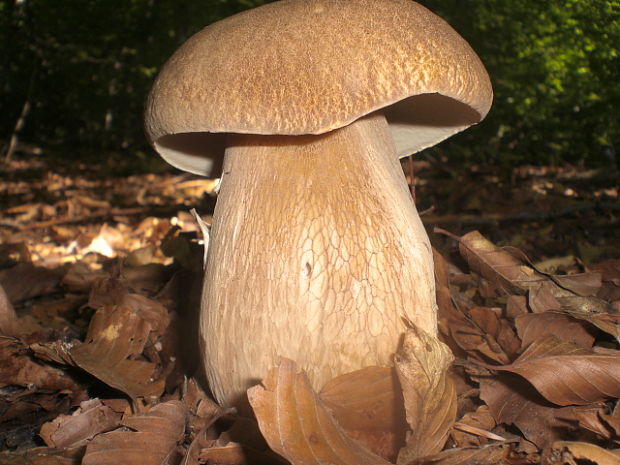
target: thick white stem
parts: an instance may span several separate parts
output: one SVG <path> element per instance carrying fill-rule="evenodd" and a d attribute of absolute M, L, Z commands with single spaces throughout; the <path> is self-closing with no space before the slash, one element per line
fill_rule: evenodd
<path fill-rule="evenodd" d="M 291 358 L 307 371 L 315 390 L 337 375 L 374 365 L 390 366 L 407 318 L 430 334 L 436 334 L 436 308 L 431 247 L 413 203 L 393 145 L 385 118 L 380 114 L 373 114 L 335 131 L 319 136 L 268 136 L 234 135 L 229 141 L 209 249 L 202 302 L 201 335 L 206 373 L 216 399 L 226 405 L 244 404 L 245 390 L 260 381 L 279 356 Z"/>

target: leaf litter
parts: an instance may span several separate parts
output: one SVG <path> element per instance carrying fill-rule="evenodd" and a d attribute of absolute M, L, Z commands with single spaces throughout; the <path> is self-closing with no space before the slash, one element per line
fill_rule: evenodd
<path fill-rule="evenodd" d="M 202 265 L 199 228 L 183 207 L 163 218 L 146 215 L 138 224 L 127 218 L 153 210 L 149 202 L 184 203 L 172 197 L 179 186 L 209 194 L 208 185 L 177 176 L 162 179 L 158 192 L 137 182 L 121 195 L 140 207 L 115 206 L 93 194 L 93 184 L 78 185 L 76 192 L 50 206 L 36 199 L 8 209 L 11 225 L 29 224 L 0 247 L 0 451 L 1 464 L 230 464 L 415 464 L 574 464 L 583 461 L 602 465 L 619 463 L 620 433 L 620 382 L 618 340 L 620 333 L 620 261 L 612 259 L 586 265 L 574 256 L 535 263 L 516 248 L 500 248 L 477 231 L 445 239 L 444 253 L 434 252 L 441 343 L 410 327 L 395 358 L 395 369 L 371 367 L 333 379 L 319 392 L 313 392 L 300 366 L 283 358 L 249 394 L 256 418 L 241 418 L 214 403 L 195 378 L 197 344 L 178 336 L 179 328 L 196 328 L 196 315 L 186 309 L 195 306 Z M 47 231 L 48 239 L 32 245 L 33 231 Z M 59 185 L 76 182 L 70 178 L 58 179 Z"/>

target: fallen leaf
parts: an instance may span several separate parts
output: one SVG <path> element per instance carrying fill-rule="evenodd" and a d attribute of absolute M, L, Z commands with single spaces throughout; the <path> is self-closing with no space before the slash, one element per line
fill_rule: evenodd
<path fill-rule="evenodd" d="M 553 312 L 546 312 L 544 313 L 537 313 L 521 314 L 515 318 L 515 326 L 519 336 L 522 341 L 522 348 L 525 348 L 535 341 L 549 335 L 556 336 L 583 348 L 591 348 L 595 339 L 591 326 L 568 315 L 563 313 Z"/>
<path fill-rule="evenodd" d="M 1 284 L 0 286 L 0 335 L 9 336 L 15 335 L 15 333 L 17 330 L 16 326 L 17 322 L 17 316 L 11 303 Z"/>
<path fill-rule="evenodd" d="M 49 392 L 60 391 L 70 392 L 76 395 L 84 390 L 69 374 L 64 371 L 46 364 L 39 363 L 29 356 L 30 351 L 27 345 L 17 339 L 0 336 L 0 379 L 0 387 L 11 386 L 20 386 L 39 391 Z"/>
<path fill-rule="evenodd" d="M 306 375 L 299 370 L 295 362 L 281 357 L 275 368 L 271 369 L 261 384 L 248 389 L 248 397 L 257 419 L 260 429 L 271 448 L 294 465 L 317 465 L 327 463 L 338 465 L 386 465 L 390 463 L 364 449 L 356 442 L 348 437 L 344 431 L 335 421 L 312 388 Z"/>
<path fill-rule="evenodd" d="M 616 286 L 620 286 L 620 259 L 609 259 L 592 266 L 588 268 L 591 270 L 600 272 L 603 280 L 608 281 L 616 285 Z"/>
<path fill-rule="evenodd" d="M 449 288 L 449 278 L 445 259 L 433 248 L 433 256 L 435 267 L 436 292 L 438 307 L 438 326 L 439 332 L 450 346 L 452 350 L 458 353 L 464 352 L 482 361 L 489 359 L 501 364 L 508 363 L 510 359 L 504 352 L 499 344 L 493 338 L 487 334 L 464 313 L 455 303 Z"/>
<path fill-rule="evenodd" d="M 578 423 L 580 427 L 592 432 L 600 436 L 606 440 L 610 440 L 614 435 L 613 429 L 605 419 L 605 413 L 606 409 L 599 404 L 593 404 L 587 406 L 569 407 L 560 409 L 556 416 L 562 419 Z"/>
<path fill-rule="evenodd" d="M 597 327 L 599 329 L 615 337 L 618 342 L 620 342 L 620 313 L 608 313 L 590 314 L 579 311 L 580 312 L 569 312 L 569 314 L 575 318 L 586 321 Z"/>
<path fill-rule="evenodd" d="M 81 460 L 83 453 L 83 448 L 65 449 L 60 449 L 44 447 L 39 447 L 18 452 L 0 452 L 0 463 L 3 465 L 81 465 Z"/>
<path fill-rule="evenodd" d="M 520 250 L 513 248 L 500 248 L 489 241 L 476 230 L 466 234 L 459 239 L 459 249 L 463 257 L 468 263 L 472 270 L 478 273 L 494 285 L 501 293 L 523 295 L 530 293 L 530 304 L 542 311 L 549 309 L 557 310 L 558 302 L 562 308 L 584 306 L 600 312 L 606 311 L 609 306 L 602 300 L 593 296 L 601 286 L 601 274 L 596 272 L 579 275 L 552 275 L 536 270 L 527 257 Z M 544 285 L 544 294 L 538 295 Z"/>
<path fill-rule="evenodd" d="M 515 425 L 524 435 L 527 439 L 541 448 L 552 442 L 563 438 L 567 429 L 571 424 L 556 417 L 557 408 L 551 404 L 547 403 L 527 381 L 514 375 L 502 374 L 493 378 L 480 378 L 480 397 L 488 406 L 497 424 Z"/>
<path fill-rule="evenodd" d="M 60 272 L 41 267 L 35 266 L 29 263 L 20 263 L 11 268 L 5 269 L 0 271 L 0 284 L 4 289 L 10 301 L 14 303 L 55 292 L 62 276 Z"/>
<path fill-rule="evenodd" d="M 407 421 L 411 430 L 407 438 L 407 445 L 399 452 L 397 464 L 405 464 L 425 456 L 435 454 L 442 449 L 448 437 L 449 432 L 456 418 L 457 401 L 455 385 L 448 372 L 453 359 L 452 354 L 447 346 L 434 337 L 417 328 L 410 328 L 405 334 L 402 344 L 395 356 L 394 361 L 403 392 Z"/>
<path fill-rule="evenodd" d="M 501 317 L 501 309 L 476 306 L 470 310 L 469 314 L 474 323 L 485 333 L 487 344 L 494 349 L 494 353 L 499 356 L 501 353 L 501 358 L 507 361 L 513 359 L 521 347 L 521 342 L 512 328 L 512 325 L 505 319 Z"/>
<path fill-rule="evenodd" d="M 509 459 L 510 446 L 493 444 L 473 449 L 449 449 L 432 456 L 428 456 L 419 461 L 410 462 L 403 465 L 508 465 L 512 463 Z"/>
<path fill-rule="evenodd" d="M 496 370 L 513 372 L 527 379 L 548 400 L 558 405 L 583 405 L 606 400 L 611 398 L 620 397 L 620 351 L 598 349 L 594 350 L 581 348 L 569 342 L 563 341 L 553 336 L 548 336 L 532 343 L 522 354 L 519 358 L 509 365 L 492 367 Z"/>
<path fill-rule="evenodd" d="M 404 439 L 405 429 L 406 424 L 404 414 L 402 392 L 395 372 L 392 368 L 384 367 L 369 367 L 339 376 L 329 381 L 320 391 L 319 396 L 324 405 L 329 409 L 338 422 L 346 431 L 348 435 L 360 441 L 373 452 L 385 458 L 395 458 Z"/>
<path fill-rule="evenodd" d="M 75 364 L 112 387 L 124 392 L 133 398 L 140 397 L 158 398 L 163 391 L 165 382 L 163 360 L 159 359 L 156 344 L 169 324 L 170 320 L 166 309 L 158 303 L 138 295 L 127 294 L 123 297 L 122 305 L 105 307 L 97 311 L 91 321 L 85 342 L 72 348 L 70 355 Z M 150 358 L 144 356 L 146 349 L 151 349 Z"/>
<path fill-rule="evenodd" d="M 121 417 L 121 413 L 116 412 L 98 399 L 92 399 L 81 403 L 79 409 L 75 411 L 72 415 L 60 415 L 50 422 L 44 424 L 41 429 L 39 434 L 46 444 L 51 447 L 62 448 L 78 447 L 84 445 L 97 434 L 111 430 L 117 427 L 120 423 Z"/>
<path fill-rule="evenodd" d="M 481 275 L 507 294 L 524 295 L 530 288 L 539 286 L 547 278 L 526 265 L 512 255 L 489 241 L 476 230 L 466 234 L 459 239 L 459 250 L 471 269 Z"/>
<path fill-rule="evenodd" d="M 580 459 L 589 461 L 599 465 L 620 465 L 620 450 L 607 450 L 593 444 L 582 442 L 557 441 L 553 443 L 552 447 L 550 463 L 554 464 L 575 463 L 575 459 Z"/>
<path fill-rule="evenodd" d="M 185 428 L 185 421 L 186 411 L 181 401 L 170 401 L 156 405 L 144 414 L 130 416 L 123 419 L 121 423 L 126 429 L 113 431 L 97 435 L 88 445 L 81 465 L 108 465 L 112 463 L 117 463 L 125 465 L 160 465 L 164 464 L 175 455 L 177 446 L 183 439 Z"/>
<path fill-rule="evenodd" d="M 234 442 L 229 442 L 221 445 L 219 440 L 214 444 L 202 449 L 195 462 L 191 462 L 183 463 L 182 465 L 214 464 L 221 465 L 289 465 L 286 461 L 273 453 L 258 451 L 248 447 L 246 445 Z"/>
<path fill-rule="evenodd" d="M 466 413 L 457 423 L 450 433 L 452 439 L 457 448 L 470 448 L 479 447 L 487 442 L 488 436 L 479 433 L 485 431 L 489 432 L 497 425 L 487 406 L 483 405 L 478 407 L 475 411 Z"/>

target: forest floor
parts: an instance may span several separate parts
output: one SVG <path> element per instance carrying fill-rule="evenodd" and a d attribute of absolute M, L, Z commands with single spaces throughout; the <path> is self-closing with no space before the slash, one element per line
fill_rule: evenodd
<path fill-rule="evenodd" d="M 400 387 L 387 404 L 358 406 L 357 418 L 372 411 L 373 421 L 352 424 L 331 384 L 318 393 L 302 391 L 294 401 L 284 395 L 268 399 L 269 392 L 286 392 L 285 382 L 303 383 L 303 375 L 292 361 L 281 362 L 264 381 L 255 412 L 264 440 L 257 432 L 255 420 L 237 418 L 231 410 L 218 407 L 192 377 L 197 370 L 196 312 L 203 257 L 201 230 L 189 210 L 196 209 L 208 224 L 215 204 L 214 182 L 158 166 L 148 172 L 118 157 L 86 163 L 20 155 L 0 166 L 0 452 L 0 464 L 199 464 L 284 463 L 266 444 L 293 463 L 387 463 L 398 459 L 398 464 L 526 463 L 571 464 L 584 460 L 602 465 L 620 463 L 620 408 L 617 404 L 620 391 L 620 172 L 614 170 L 524 166 L 507 173 L 488 168 L 457 169 L 436 160 L 414 162 L 416 202 L 435 249 L 440 335 L 456 359 L 431 390 L 408 380 L 407 373 L 426 369 L 415 347 L 400 348 L 398 372 Z M 365 373 L 365 386 L 385 377 L 383 372 Z M 282 446 L 310 437 L 301 448 Z M 402 168 L 411 180 L 411 165 L 405 160 Z M 298 420 L 276 416 L 283 409 Z M 318 425 L 309 434 L 306 424 Z"/>

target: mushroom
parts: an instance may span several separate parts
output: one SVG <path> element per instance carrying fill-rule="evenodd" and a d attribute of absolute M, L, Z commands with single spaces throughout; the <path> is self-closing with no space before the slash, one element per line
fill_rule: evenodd
<path fill-rule="evenodd" d="M 373 365 L 390 366 L 408 319 L 430 335 L 438 332 L 431 246 L 408 189 L 399 158 L 422 150 L 480 121 L 489 110 L 493 94 L 487 73 L 473 50 L 448 24 L 419 4 L 406 0 L 281 0 L 227 18 L 202 29 L 183 44 L 162 67 L 148 98 L 145 120 L 147 135 L 155 150 L 173 166 L 209 177 L 221 173 L 221 185 L 215 209 L 204 278 L 200 330 L 205 371 L 213 394 L 224 405 L 243 406 L 247 388 L 260 381 L 280 355 L 295 360 L 307 373 L 315 390 L 335 376 Z"/>

